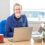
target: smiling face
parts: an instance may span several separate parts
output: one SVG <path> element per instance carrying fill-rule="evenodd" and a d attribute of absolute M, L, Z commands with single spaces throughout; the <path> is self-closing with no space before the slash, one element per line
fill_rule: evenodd
<path fill-rule="evenodd" d="M 22 9 L 22 6 L 20 5 L 15 5 L 14 10 L 15 15 L 18 19 L 21 15 Z"/>

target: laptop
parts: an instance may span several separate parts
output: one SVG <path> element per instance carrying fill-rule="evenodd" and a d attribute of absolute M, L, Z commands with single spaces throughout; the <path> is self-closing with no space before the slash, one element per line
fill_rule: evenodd
<path fill-rule="evenodd" d="M 18 28 L 14 28 L 13 40 L 15 42 L 25 41 L 29 41 L 31 39 L 32 31 L 33 28 L 31 27 L 22 27 Z M 11 40 L 12 40 L 12 39 L 11 38 Z"/>

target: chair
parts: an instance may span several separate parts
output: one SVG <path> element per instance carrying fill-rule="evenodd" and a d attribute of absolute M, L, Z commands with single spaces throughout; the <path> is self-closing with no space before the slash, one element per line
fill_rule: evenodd
<path fill-rule="evenodd" d="M 1 21 L 0 26 L 0 33 L 5 35 L 3 36 L 7 35 L 4 33 L 6 33 L 5 26 L 6 20 L 2 20 L 4 21 Z"/>

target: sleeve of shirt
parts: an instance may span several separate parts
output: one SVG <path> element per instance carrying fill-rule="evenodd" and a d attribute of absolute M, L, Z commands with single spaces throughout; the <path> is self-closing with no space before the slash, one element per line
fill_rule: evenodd
<path fill-rule="evenodd" d="M 8 18 L 6 22 L 5 28 L 6 32 L 6 35 L 4 36 L 9 37 L 10 35 L 10 21 L 12 21 Z"/>
<path fill-rule="evenodd" d="M 28 23 L 27 18 L 24 14 L 24 17 L 25 27 L 28 27 Z"/>
<path fill-rule="evenodd" d="M 28 22 L 26 18 L 26 27 L 28 27 Z"/>
<path fill-rule="evenodd" d="M 28 24 L 27 17 L 25 17 L 26 23 L 26 27 L 28 27 Z"/>

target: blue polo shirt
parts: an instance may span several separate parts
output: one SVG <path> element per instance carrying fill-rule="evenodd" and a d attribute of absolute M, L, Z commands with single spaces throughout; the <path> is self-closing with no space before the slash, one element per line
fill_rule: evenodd
<path fill-rule="evenodd" d="M 6 22 L 6 27 L 5 25 L 6 33 L 6 37 L 13 37 L 14 28 L 19 27 L 27 27 L 28 25 L 27 19 L 25 15 L 21 15 L 21 17 L 20 18 L 16 18 L 14 15 L 16 14 L 11 14 L 13 15 L 9 16 Z"/>

